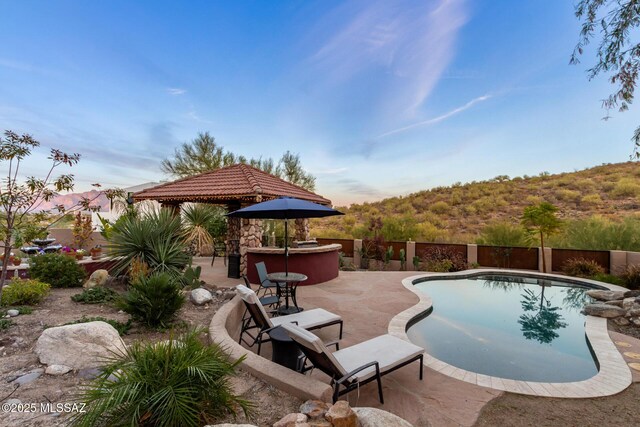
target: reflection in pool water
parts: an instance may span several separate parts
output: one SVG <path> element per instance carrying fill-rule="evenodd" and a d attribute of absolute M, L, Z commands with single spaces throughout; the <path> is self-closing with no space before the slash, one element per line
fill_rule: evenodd
<path fill-rule="evenodd" d="M 430 355 L 459 368 L 487 375 L 518 380 L 546 382 L 570 382 L 583 380 L 594 376 L 598 369 L 585 336 L 584 317 L 580 311 L 589 298 L 585 293 L 589 288 L 556 280 L 504 275 L 480 275 L 464 278 L 426 280 L 415 283 L 416 288 L 433 299 L 433 309 L 431 313 L 411 326 L 407 332 L 411 341 L 424 347 Z"/>

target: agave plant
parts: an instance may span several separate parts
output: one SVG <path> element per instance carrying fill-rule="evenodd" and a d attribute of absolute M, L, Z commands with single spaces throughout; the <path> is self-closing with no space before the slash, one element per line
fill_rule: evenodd
<path fill-rule="evenodd" d="M 236 414 L 239 408 L 248 416 L 253 405 L 248 401 L 233 394 L 229 379 L 243 358 L 233 363 L 218 344 L 204 345 L 198 338 L 200 331 L 192 329 L 179 338 L 158 343 L 138 342 L 128 347 L 124 355 L 116 356 L 90 386 L 81 391 L 79 399 L 86 404 L 86 412 L 78 414 L 73 420 L 73 425 L 85 427 L 94 426 L 114 426 L 135 425 L 165 427 L 215 424 L 215 419 L 228 414 Z"/>
<path fill-rule="evenodd" d="M 156 211 L 152 211 L 137 217 L 133 216 L 128 216 L 114 224 L 108 247 L 112 255 L 120 258 L 114 269 L 117 275 L 129 270 L 132 265 L 145 265 L 153 272 L 165 272 L 173 276 L 178 276 L 189 262 L 191 257 L 186 253 L 186 242 L 181 226 L 180 218 L 167 208 Z"/>

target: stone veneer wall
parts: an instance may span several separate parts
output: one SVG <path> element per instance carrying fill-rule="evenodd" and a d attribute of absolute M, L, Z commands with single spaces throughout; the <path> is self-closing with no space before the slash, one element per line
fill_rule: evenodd
<path fill-rule="evenodd" d="M 310 231 L 309 220 L 305 218 L 305 219 L 299 218 L 301 219 L 295 219 L 295 234 L 294 239 L 298 241 L 305 241 L 309 240 Z"/>
<path fill-rule="evenodd" d="M 254 248 L 262 246 L 262 239 L 263 233 L 262 224 L 262 220 L 258 219 L 241 219 L 240 230 L 239 229 L 240 251 L 241 256 L 240 269 L 241 275 L 246 274 L 247 264 L 247 248 Z"/>

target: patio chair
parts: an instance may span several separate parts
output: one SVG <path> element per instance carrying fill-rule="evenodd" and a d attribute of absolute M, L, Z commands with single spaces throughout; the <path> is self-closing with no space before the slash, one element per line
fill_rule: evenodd
<path fill-rule="evenodd" d="M 342 339 L 343 327 L 343 321 L 340 316 L 320 308 L 313 309 L 289 315 L 276 317 L 270 317 L 254 291 L 243 285 L 236 285 L 235 290 L 240 295 L 255 325 L 256 326 L 250 326 L 243 323 L 239 339 L 239 343 L 243 342 L 251 347 L 258 343 L 257 354 L 260 354 L 262 343 L 269 342 L 268 332 L 272 329 L 287 323 L 296 323 L 299 327 L 312 330 L 319 329 L 334 325 L 339 325 L 339 329 L 338 340 L 328 343 L 326 345 L 334 345 L 339 348 L 338 341 Z M 255 329 L 259 329 L 255 336 L 251 335 L 248 330 Z M 244 340 L 244 335 L 250 336 L 251 341 Z"/>
<path fill-rule="evenodd" d="M 296 343 L 313 366 L 331 377 L 331 384 L 333 388 L 333 403 L 337 401 L 338 397 L 372 381 L 377 381 L 380 404 L 384 404 L 381 377 L 418 359 L 420 366 L 419 379 L 423 380 L 423 357 L 424 349 L 394 336 L 385 334 L 338 351 L 331 353 L 321 339 L 311 332 L 291 323 L 286 323 L 281 326 Z"/>
<path fill-rule="evenodd" d="M 268 292 L 269 294 L 273 294 L 274 292 L 278 293 L 278 284 L 270 281 L 267 277 L 267 271 L 266 266 L 264 262 L 259 262 L 255 264 L 255 265 L 260 283 L 260 287 L 263 289 L 265 294 Z"/>

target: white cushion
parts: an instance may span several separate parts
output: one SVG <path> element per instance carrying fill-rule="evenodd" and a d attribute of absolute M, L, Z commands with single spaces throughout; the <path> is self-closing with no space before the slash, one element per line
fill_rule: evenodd
<path fill-rule="evenodd" d="M 378 361 L 381 374 L 411 359 L 424 352 L 424 349 L 401 339 L 387 334 L 366 341 L 332 353 L 335 358 L 346 371 L 349 372 L 363 365 L 373 361 Z M 354 375 L 359 382 L 375 375 L 375 365 Z"/>
<path fill-rule="evenodd" d="M 340 316 L 320 308 L 307 310 L 297 313 L 284 316 L 274 317 L 270 319 L 274 326 L 278 326 L 287 323 L 297 322 L 298 326 L 305 329 L 311 329 L 322 325 L 328 323 L 341 320 Z"/>
<path fill-rule="evenodd" d="M 292 323 L 288 323 L 284 322 L 281 326 L 294 341 L 303 346 L 317 353 L 324 353 L 333 365 L 334 365 L 341 375 L 345 375 L 347 372 L 333 356 L 331 352 L 326 347 L 321 339 L 313 333 L 302 328 Z"/>
<path fill-rule="evenodd" d="M 273 327 L 274 325 L 271 321 L 269 316 L 263 306 L 260 302 L 255 292 L 244 285 L 240 284 L 235 287 L 237 294 L 239 294 L 245 303 L 249 304 L 253 304 L 258 306 L 269 327 Z"/>

